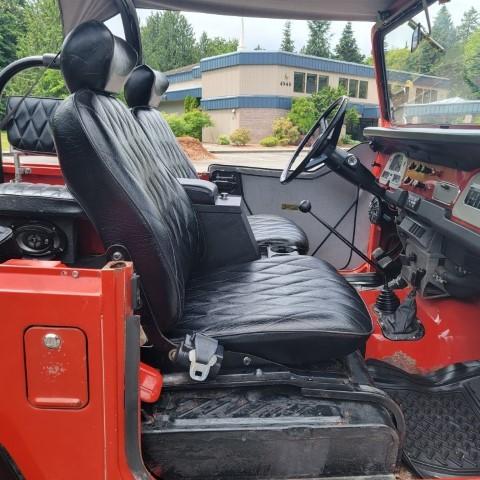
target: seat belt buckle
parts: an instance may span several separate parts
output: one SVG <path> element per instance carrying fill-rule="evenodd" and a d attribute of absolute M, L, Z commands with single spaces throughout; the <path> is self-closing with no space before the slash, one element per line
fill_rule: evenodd
<path fill-rule="evenodd" d="M 214 353 L 211 357 L 206 364 L 199 362 L 196 355 L 196 349 L 189 351 L 190 366 L 189 373 L 191 379 L 198 381 L 205 381 L 208 376 L 210 372 L 211 367 L 215 366 L 217 362 L 217 357 Z"/>
<path fill-rule="evenodd" d="M 178 348 L 176 355 L 176 362 L 189 368 L 189 374 L 191 379 L 200 382 L 205 381 L 209 376 L 212 378 L 217 375 L 222 363 L 224 350 L 217 340 L 199 333 L 194 333 L 193 335 L 187 334 Z"/>

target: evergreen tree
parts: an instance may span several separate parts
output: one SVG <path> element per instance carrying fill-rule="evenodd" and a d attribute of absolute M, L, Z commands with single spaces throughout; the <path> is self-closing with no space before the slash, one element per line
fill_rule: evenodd
<path fill-rule="evenodd" d="M 282 42 L 280 48 L 281 51 L 290 52 L 294 52 L 294 42 L 291 35 L 291 28 L 292 22 L 290 21 L 286 21 L 284 26 Z"/>
<path fill-rule="evenodd" d="M 209 38 L 206 32 L 203 32 L 198 42 L 197 47 L 198 57 L 198 61 L 203 58 L 219 55 L 236 51 L 238 47 L 238 39 L 226 39 L 219 37 Z"/>
<path fill-rule="evenodd" d="M 0 70 L 17 58 L 17 44 L 23 30 L 24 10 L 24 0 L 0 0 Z"/>
<path fill-rule="evenodd" d="M 351 22 L 348 22 L 345 27 L 343 31 L 339 41 L 335 49 L 335 58 L 345 61 L 358 63 L 362 63 L 364 60 L 364 56 L 360 52 L 357 42 L 355 38 Z"/>
<path fill-rule="evenodd" d="M 408 61 L 411 55 L 409 48 L 394 48 L 385 52 L 385 64 L 388 69 L 399 70 L 406 70 Z"/>
<path fill-rule="evenodd" d="M 309 37 L 306 46 L 302 49 L 302 53 L 315 56 L 328 58 L 331 56 L 330 47 L 330 21 L 308 21 Z"/>
<path fill-rule="evenodd" d="M 165 71 L 195 63 L 198 58 L 198 54 L 193 29 L 184 15 L 179 12 L 167 11 L 152 13 L 147 19 L 145 26 L 142 27 L 142 41 L 143 45 L 145 62 L 153 68 L 160 70 Z"/>
<path fill-rule="evenodd" d="M 438 66 L 445 54 L 433 46 L 425 39 L 409 59 L 407 65 L 408 70 L 426 74 L 435 74 Z M 450 13 L 444 4 L 440 9 L 435 18 L 432 28 L 432 37 L 440 44 L 447 49 L 456 43 L 456 31 Z"/>
<path fill-rule="evenodd" d="M 471 35 L 465 46 L 464 73 L 464 78 L 466 83 L 470 89 L 469 98 L 480 99 L 480 28 L 476 32 Z"/>
<path fill-rule="evenodd" d="M 457 38 L 461 43 L 466 42 L 471 35 L 480 27 L 480 15 L 478 11 L 472 6 L 470 9 L 464 12 L 461 23 L 457 30 Z"/>
<path fill-rule="evenodd" d="M 24 30 L 18 41 L 18 49 L 17 53 L 19 57 L 23 57 L 33 55 L 42 55 L 46 53 L 56 53 L 60 50 L 63 40 L 63 35 L 59 9 L 56 0 L 36 0 L 25 3 Z"/>
<path fill-rule="evenodd" d="M 58 53 L 63 41 L 63 35 L 59 9 L 56 0 L 31 0 L 24 3 L 22 31 L 18 36 L 17 53 L 18 58 L 35 55 L 42 55 L 46 53 Z M 7 87 L 7 94 L 25 94 L 33 83 L 42 75 L 31 95 L 54 97 L 65 97 L 68 93 L 62 75 L 58 70 L 38 68 L 27 70 L 14 77 Z"/>

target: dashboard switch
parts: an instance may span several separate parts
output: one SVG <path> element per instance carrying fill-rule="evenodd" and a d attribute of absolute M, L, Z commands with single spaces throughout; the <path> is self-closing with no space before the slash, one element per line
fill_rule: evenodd
<path fill-rule="evenodd" d="M 409 194 L 408 197 L 406 204 L 406 207 L 411 210 L 417 210 L 418 207 L 420 202 L 420 197 L 419 197 L 415 195 Z"/>

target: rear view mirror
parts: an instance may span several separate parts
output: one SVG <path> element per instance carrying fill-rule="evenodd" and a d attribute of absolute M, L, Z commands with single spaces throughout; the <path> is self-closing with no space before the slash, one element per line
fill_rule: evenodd
<path fill-rule="evenodd" d="M 412 53 L 416 50 L 423 39 L 424 37 L 423 30 L 420 24 L 418 23 L 413 30 L 411 44 L 411 51 Z"/>
<path fill-rule="evenodd" d="M 432 37 L 430 32 L 428 32 L 423 28 L 421 24 L 411 20 L 408 23 L 409 27 L 413 30 L 412 36 L 411 47 L 412 54 L 418 47 L 423 40 L 425 40 L 434 48 L 439 51 L 443 53 L 445 52 L 445 48 L 440 44 Z"/>

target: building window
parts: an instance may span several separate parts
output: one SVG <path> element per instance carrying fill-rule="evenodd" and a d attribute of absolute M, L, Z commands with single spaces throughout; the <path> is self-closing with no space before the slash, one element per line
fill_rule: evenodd
<path fill-rule="evenodd" d="M 328 87 L 329 83 L 329 77 L 327 76 L 319 76 L 318 79 L 318 91 L 320 91 L 325 88 Z"/>
<path fill-rule="evenodd" d="M 359 82 L 358 80 L 350 79 L 349 81 L 348 96 L 353 97 L 358 97 L 358 90 Z"/>
<path fill-rule="evenodd" d="M 437 101 L 438 97 L 438 92 L 435 90 L 417 88 L 416 90 L 415 99 L 415 103 L 420 104 L 425 104 Z"/>
<path fill-rule="evenodd" d="M 339 87 L 342 87 L 345 91 L 346 93 L 348 90 L 348 79 L 346 78 L 340 78 L 339 81 Z"/>
<path fill-rule="evenodd" d="M 359 95 L 358 95 L 360 99 L 367 99 L 368 97 L 368 81 L 360 81 L 359 86 Z"/>
<path fill-rule="evenodd" d="M 300 93 L 304 93 L 305 91 L 305 73 L 298 72 L 294 72 L 294 92 Z"/>
<path fill-rule="evenodd" d="M 306 93 L 311 94 L 315 93 L 317 90 L 317 86 L 316 88 L 317 82 L 317 75 L 313 74 L 307 74 L 306 85 Z"/>

